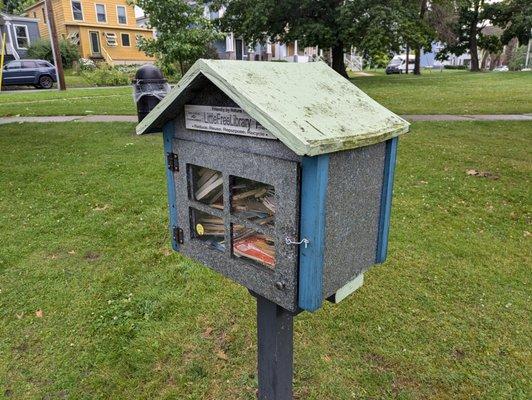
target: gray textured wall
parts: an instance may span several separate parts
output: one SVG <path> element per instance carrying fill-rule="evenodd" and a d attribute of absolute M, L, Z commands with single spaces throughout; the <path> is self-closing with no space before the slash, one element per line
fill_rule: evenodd
<path fill-rule="evenodd" d="M 347 151 L 330 154 L 329 171 L 329 179 L 326 208 L 326 220 L 323 292 L 325 299 L 333 294 L 340 288 L 360 273 L 366 270 L 375 263 L 376 252 L 385 154 L 385 142 L 378 144 Z"/>
<path fill-rule="evenodd" d="M 299 223 L 299 157 L 277 140 L 262 139 L 185 129 L 183 111 L 178 109 L 175 121 L 176 128 L 174 150 L 179 156 L 180 170 L 176 177 L 176 188 L 179 226 L 183 229 L 185 241 L 180 250 L 186 255 L 199 261 L 235 281 L 291 311 L 297 311 L 298 251 L 297 246 L 286 245 L 284 241 L 285 237 L 298 237 Z M 274 236 L 276 251 L 276 265 L 273 271 L 265 267 L 231 256 L 230 223 L 236 223 L 255 228 L 252 224 L 230 213 L 230 205 L 229 180 L 230 176 L 238 176 L 262 182 L 274 186 L 277 205 L 274 227 L 261 227 L 263 233 Z M 215 210 L 189 199 L 186 168 L 187 164 L 198 165 L 221 171 L 224 179 L 224 210 Z M 208 244 L 192 238 L 189 213 L 190 207 L 224 218 L 226 230 L 226 249 L 223 253 L 210 248 Z M 234 102 L 204 78 L 197 81 L 185 95 L 184 104 L 227 106 L 237 106 Z M 285 282 L 285 290 L 278 290 L 274 284 L 279 281 Z"/>

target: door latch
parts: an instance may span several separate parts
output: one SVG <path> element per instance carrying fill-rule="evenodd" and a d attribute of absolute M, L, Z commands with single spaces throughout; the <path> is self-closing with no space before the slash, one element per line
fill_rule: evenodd
<path fill-rule="evenodd" d="M 303 244 L 305 248 L 307 248 L 309 243 L 310 243 L 310 240 L 306 238 L 301 239 L 303 240 L 298 241 L 294 241 L 288 237 L 285 238 L 285 243 L 288 245 L 299 245 Z"/>

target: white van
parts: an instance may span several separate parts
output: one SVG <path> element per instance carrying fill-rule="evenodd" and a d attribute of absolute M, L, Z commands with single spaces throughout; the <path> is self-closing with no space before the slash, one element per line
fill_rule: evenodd
<path fill-rule="evenodd" d="M 397 55 L 392 58 L 385 70 L 386 74 L 401 74 L 406 72 L 406 55 L 402 54 L 403 55 Z M 412 74 L 414 69 L 415 63 L 415 56 L 408 56 L 408 72 Z"/>

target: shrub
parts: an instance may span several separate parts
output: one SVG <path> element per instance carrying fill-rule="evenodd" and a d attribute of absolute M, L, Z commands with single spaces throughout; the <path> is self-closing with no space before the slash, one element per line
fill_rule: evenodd
<path fill-rule="evenodd" d="M 525 62 L 526 56 L 527 46 L 519 46 L 513 53 L 510 58 L 508 64 L 509 69 L 513 71 L 518 71 L 525 67 Z"/>
<path fill-rule="evenodd" d="M 50 41 L 45 39 L 39 39 L 32 44 L 28 49 L 28 57 L 31 58 L 47 60 L 52 63 L 54 63 L 52 50 Z M 78 47 L 69 41 L 65 40 L 61 40 L 59 43 L 60 52 L 64 68 L 71 68 L 74 61 L 78 60 L 79 56 L 79 52 Z"/>
<path fill-rule="evenodd" d="M 469 69 L 468 66 L 464 65 L 444 65 L 444 69 L 455 70 L 465 70 Z"/>
<path fill-rule="evenodd" d="M 95 69 L 96 69 L 96 65 L 93 60 L 84 58 L 80 58 L 78 61 L 79 69 L 81 71 L 91 71 Z"/>
<path fill-rule="evenodd" d="M 95 69 L 91 71 L 85 71 L 81 73 L 86 79 L 90 83 L 95 86 L 121 86 L 130 84 L 130 78 L 128 74 L 120 71 L 117 69 L 107 65 L 108 64 L 101 64 Z"/>
<path fill-rule="evenodd" d="M 156 66 L 161 69 L 162 73 L 165 78 L 170 83 L 176 83 L 181 79 L 181 75 L 180 70 L 177 66 L 178 65 L 168 63 L 164 63 L 159 60 L 156 62 Z"/>

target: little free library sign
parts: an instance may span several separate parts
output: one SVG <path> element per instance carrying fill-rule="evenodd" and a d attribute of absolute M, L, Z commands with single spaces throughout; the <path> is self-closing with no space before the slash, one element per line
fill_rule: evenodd
<path fill-rule="evenodd" d="M 407 122 L 379 104 L 323 63 L 280 63 L 214 60 L 198 60 L 180 82 L 137 126 L 137 134 L 163 131 L 164 152 L 168 163 L 166 171 L 170 229 L 173 249 L 204 264 L 228 278 L 246 287 L 257 299 L 259 399 L 286 400 L 292 397 L 293 316 L 303 311 L 316 312 L 326 300 L 337 303 L 357 290 L 363 284 L 363 274 L 373 266 L 384 262 L 387 254 L 394 175 L 398 137 L 410 130 Z"/>
<path fill-rule="evenodd" d="M 257 137 L 268 139 L 277 139 L 272 135 L 260 124 L 246 113 L 243 109 L 234 107 L 220 107 L 196 105 L 184 105 L 186 129 L 206 131 Z"/>

